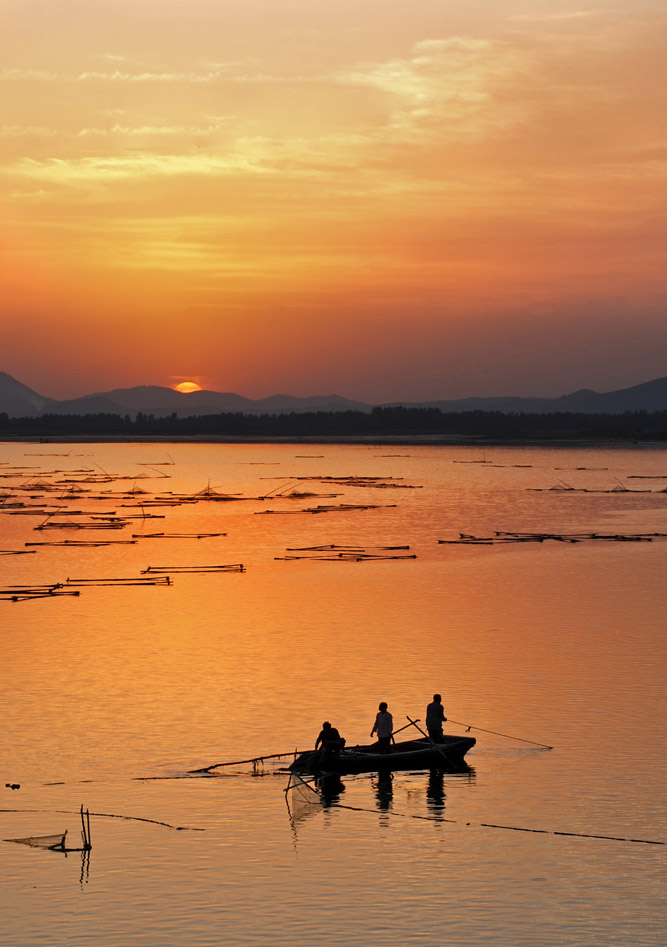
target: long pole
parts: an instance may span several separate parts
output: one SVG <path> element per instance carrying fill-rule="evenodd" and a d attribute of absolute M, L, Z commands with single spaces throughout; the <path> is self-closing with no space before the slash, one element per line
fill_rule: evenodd
<path fill-rule="evenodd" d="M 417 718 L 414 722 L 412 721 L 408 724 L 405 725 L 397 730 L 393 731 L 392 737 L 406 729 L 407 729 L 411 726 L 416 726 L 417 723 L 420 722 L 420 718 Z"/>
<path fill-rule="evenodd" d="M 422 728 L 418 726 L 418 722 L 407 716 L 407 719 L 411 722 L 409 723 L 417 728 L 422 735 L 428 739 L 434 749 L 438 751 L 450 766 L 454 765 L 442 748 L 437 744 L 434 741 Z"/>
<path fill-rule="evenodd" d="M 468 724 L 455 721 L 451 718 L 448 718 L 449 722 L 465 727 L 469 730 L 472 729 L 493 734 L 527 743 L 547 749 L 553 749 L 554 747 L 515 736 L 502 733 L 492 730 L 483 728 Z"/>
<path fill-rule="evenodd" d="M 270 759 L 275 759 L 283 757 L 294 756 L 296 751 L 292 750 L 284 753 L 269 754 L 253 758 L 212 764 L 206 767 L 192 770 L 187 772 L 194 774 L 204 773 L 216 768 L 220 767 L 238 765 L 249 763 L 255 763 Z"/>
<path fill-rule="evenodd" d="M 211 764 L 209 766 L 189 771 L 192 774 L 204 773 L 216 768 L 228 766 L 239 765 L 250 763 L 257 763 L 266 760 L 282 758 L 296 755 L 297 751 L 293 750 L 285 753 L 268 754 L 254 758 Z M 411 722 L 398 730 L 394 731 L 394 735 L 406 729 L 412 725 L 417 725 Z M 420 720 L 417 717 L 417 722 Z"/>
<path fill-rule="evenodd" d="M 82 839 L 83 851 L 88 851 L 92 848 L 90 832 L 90 820 L 89 811 L 87 808 L 84 814 L 83 804 L 81 804 L 80 811 L 82 826 Z"/>

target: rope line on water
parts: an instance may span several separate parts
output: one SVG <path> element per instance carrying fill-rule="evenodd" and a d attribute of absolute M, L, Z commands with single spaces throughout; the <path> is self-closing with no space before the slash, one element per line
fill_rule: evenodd
<path fill-rule="evenodd" d="M 205 829 L 187 826 L 176 826 L 169 823 L 144 817 L 140 817 L 116 814 L 96 812 L 91 812 L 90 815 L 100 818 L 108 818 L 149 823 L 180 831 L 205 831 Z M 70 814 L 79 814 L 71 810 L 53 809 L 7 809 L 1 808 L 0 812 L 7 813 L 47 813 Z"/>
<path fill-rule="evenodd" d="M 663 846 L 667 843 L 657 840 L 641 839 L 603 835 L 521 827 L 489 823 L 474 823 L 437 816 L 411 814 L 398 812 L 394 810 L 381 810 L 386 814 L 404 818 L 435 822 L 446 822 L 452 824 L 463 825 L 467 827 L 483 827 L 547 835 L 608 840 L 650 845 Z M 330 807 L 353 811 L 377 814 L 378 810 L 344 804 L 335 804 Z"/>

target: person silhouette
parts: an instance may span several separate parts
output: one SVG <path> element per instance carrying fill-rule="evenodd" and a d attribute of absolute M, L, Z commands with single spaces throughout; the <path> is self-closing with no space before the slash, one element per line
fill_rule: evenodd
<path fill-rule="evenodd" d="M 322 758 L 327 759 L 338 756 L 345 745 L 345 739 L 341 737 L 337 728 L 333 727 L 329 721 L 325 721 L 319 734 L 316 740 L 315 747 L 316 753 L 321 746 L 321 754 Z"/>
<path fill-rule="evenodd" d="M 378 712 L 370 736 L 372 736 L 377 733 L 379 750 L 380 754 L 385 755 L 391 752 L 391 744 L 393 729 L 393 718 L 388 709 L 387 703 L 383 701 L 379 705 Z"/>
<path fill-rule="evenodd" d="M 426 726 L 430 739 L 436 743 L 442 743 L 444 739 L 442 723 L 447 720 L 442 704 L 442 699 L 440 694 L 434 694 L 432 702 L 428 704 L 426 712 Z"/>

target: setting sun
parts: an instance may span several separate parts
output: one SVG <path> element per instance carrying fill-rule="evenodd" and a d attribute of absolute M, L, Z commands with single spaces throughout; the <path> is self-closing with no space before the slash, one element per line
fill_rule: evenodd
<path fill-rule="evenodd" d="M 191 381 L 184 381 L 173 387 L 175 388 L 173 389 L 182 393 L 190 393 L 202 390 L 200 386 L 196 383 Z"/>

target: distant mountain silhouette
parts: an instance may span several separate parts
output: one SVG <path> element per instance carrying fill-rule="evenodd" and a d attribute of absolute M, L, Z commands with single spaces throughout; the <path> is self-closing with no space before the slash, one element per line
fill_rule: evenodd
<path fill-rule="evenodd" d="M 46 414 L 80 415 L 102 413 L 136 416 L 139 412 L 159 417 L 168 416 L 174 413 L 179 417 L 228 413 L 259 414 L 303 413 L 307 412 L 356 410 L 370 412 L 373 406 L 334 395 L 301 398 L 279 394 L 254 401 L 237 394 L 202 390 L 186 394 L 162 386 L 141 386 L 115 389 L 107 392 L 100 392 L 74 399 L 59 401 L 36 393 L 6 373 L 0 372 L 0 413 L 5 413 L 10 417 L 36 417 Z"/>
<path fill-rule="evenodd" d="M 627 411 L 638 411 L 643 410 L 651 412 L 667 409 L 667 378 L 661 378 L 628 388 L 606 393 L 599 393 L 588 389 L 584 389 L 553 399 L 528 398 L 516 397 L 472 398 L 450 401 L 433 401 L 422 403 L 418 406 L 439 408 L 443 413 L 469 411 L 499 411 L 503 413 L 550 413 L 567 412 L 593 414 L 621 414 Z"/>
<path fill-rule="evenodd" d="M 156 386 L 142 386 L 126 389 L 116 389 L 97 396 L 106 398 L 123 408 L 123 412 L 132 414 L 138 411 L 163 416 L 175 412 L 180 417 L 235 412 L 250 414 L 273 414 L 295 412 L 355 410 L 371 411 L 371 406 L 345 399 L 336 395 L 299 398 L 287 395 L 276 395 L 254 401 L 234 393 L 221 393 L 205 390 L 184 394 L 169 388 Z"/>
<path fill-rule="evenodd" d="M 346 399 L 337 395 L 314 396 L 302 398 L 281 394 L 253 401 L 237 394 L 201 390 L 186 394 L 162 386 L 140 386 L 97 393 L 74 399 L 60 401 L 40 395 L 7 374 L 0 371 L 0 412 L 12 417 L 36 417 L 46 414 L 82 415 L 103 413 L 134 417 L 139 413 L 163 417 L 175 414 L 179 417 L 228 413 L 261 414 L 356 411 L 369 412 L 376 406 Z M 621 414 L 627 411 L 667 411 L 667 377 L 624 389 L 605 393 L 585 389 L 554 399 L 517 397 L 472 398 L 421 402 L 391 402 L 382 406 L 428 407 L 437 408 L 444 413 L 474 411 L 529 414 L 567 412 L 593 414 Z"/>
<path fill-rule="evenodd" d="M 32 417 L 47 413 L 56 402 L 51 399 L 41 396 L 4 372 L 0 372 L 0 411 L 11 417 Z"/>

